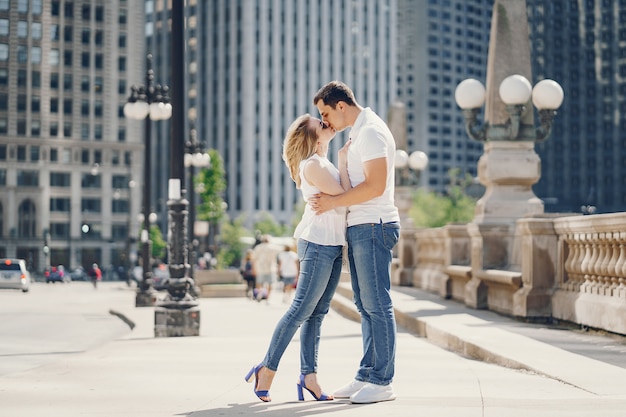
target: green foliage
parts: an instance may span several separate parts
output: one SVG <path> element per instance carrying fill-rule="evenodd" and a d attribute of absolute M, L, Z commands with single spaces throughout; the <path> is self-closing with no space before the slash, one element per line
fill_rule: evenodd
<path fill-rule="evenodd" d="M 289 233 L 288 226 L 282 225 L 276 222 L 276 221 L 271 214 L 266 212 L 259 213 L 258 219 L 254 225 L 254 229 L 259 231 L 260 233 L 264 235 L 266 234 L 272 236 L 285 236 Z"/>
<path fill-rule="evenodd" d="M 440 227 L 452 223 L 467 223 L 473 220 L 476 201 L 465 193 L 466 188 L 471 184 L 472 178 L 468 173 L 465 178 L 459 179 L 459 169 L 454 169 L 450 171 L 450 180 L 451 184 L 444 195 L 422 189 L 418 189 L 413 196 L 413 203 L 408 215 L 413 219 L 414 223 L 417 227 Z"/>
<path fill-rule="evenodd" d="M 163 260 L 165 258 L 167 243 L 164 239 L 160 229 L 157 225 L 151 225 L 149 233 L 151 242 L 151 254 L 152 258 L 157 259 Z"/>
<path fill-rule="evenodd" d="M 208 152 L 211 163 L 209 167 L 201 169 L 194 179 L 194 185 L 199 189 L 199 193 L 202 202 L 198 208 L 198 218 L 214 224 L 218 222 L 223 218 L 225 211 L 224 202 L 222 197 L 223 193 L 226 188 L 225 173 L 223 162 L 219 153 L 211 148 Z"/>
<path fill-rule="evenodd" d="M 223 221 L 221 225 L 221 231 L 219 237 L 219 249 L 217 257 L 217 268 L 220 269 L 227 268 L 232 266 L 236 267 L 243 256 L 246 245 L 241 241 L 241 237 L 249 235 L 249 231 L 243 227 L 244 220 L 243 216 L 233 221 Z"/>

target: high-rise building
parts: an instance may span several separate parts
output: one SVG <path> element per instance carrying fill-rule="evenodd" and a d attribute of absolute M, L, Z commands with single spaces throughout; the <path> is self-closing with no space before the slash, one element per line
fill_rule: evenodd
<path fill-rule="evenodd" d="M 397 17 L 395 0 L 370 1 L 214 0 L 188 3 L 187 52 L 189 71 L 186 75 L 189 124 L 195 127 L 198 139 L 221 154 L 225 165 L 228 187 L 224 197 L 231 218 L 245 215 L 249 227 L 264 213 L 270 213 L 278 223 L 291 224 L 300 198 L 282 158 L 282 141 L 287 128 L 298 115 L 308 112 L 317 116 L 318 112 L 311 99 L 322 85 L 334 79 L 342 80 L 352 87 L 360 104 L 370 107 L 384 117 L 396 94 L 395 53 Z M 148 1 L 148 48 L 160 51 L 165 42 L 161 33 L 168 30 L 167 15 L 161 0 Z M 346 139 L 344 134 L 338 134 L 328 156 L 335 159 L 336 152 Z"/>
<path fill-rule="evenodd" d="M 131 82 L 141 82 L 139 75 L 144 67 L 144 5 L 138 1 L 114 0 L 1 0 L 0 5 L 0 256 L 25 258 L 33 270 L 42 271 L 45 266 L 63 264 L 65 268 L 88 267 L 95 261 L 103 267 L 128 264 L 131 240 L 138 235 L 138 214 L 141 208 L 140 193 L 132 188 L 136 183 L 138 190 L 142 182 L 143 140 L 140 123 L 125 120 L 122 109 L 128 95 Z"/>
<path fill-rule="evenodd" d="M 407 118 L 407 152 L 422 151 L 428 155 L 429 163 L 425 171 L 421 173 L 421 184 L 439 192 L 444 192 L 450 183 L 450 169 L 459 169 L 461 175 L 466 173 L 476 177 L 478 160 L 482 154 L 483 144 L 469 139 L 465 131 L 463 117 L 455 102 L 454 91 L 459 82 L 466 78 L 475 78 L 485 82 L 491 17 L 493 0 L 398 0 L 397 81 L 397 99 L 404 104 Z"/>
<path fill-rule="evenodd" d="M 626 2 L 622 0 L 573 1 L 569 0 L 527 0 L 531 38 L 533 74 L 536 81 L 546 78 L 555 79 L 564 88 L 564 102 L 556 117 L 552 136 L 545 142 L 537 145 L 536 149 L 542 160 L 542 178 L 534 188 L 536 194 L 546 202 L 546 210 L 553 211 L 591 213 L 626 211 Z"/>

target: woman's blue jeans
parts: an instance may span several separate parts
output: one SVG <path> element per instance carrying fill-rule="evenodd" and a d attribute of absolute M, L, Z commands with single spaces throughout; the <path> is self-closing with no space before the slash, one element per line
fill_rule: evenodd
<path fill-rule="evenodd" d="M 396 325 L 392 301 L 390 297 L 392 249 L 399 239 L 400 227 L 399 222 L 384 223 L 383 222 L 350 226 L 347 230 L 348 252 L 352 284 L 356 306 L 361 315 L 361 322 L 363 342 L 363 356 L 355 379 L 379 385 L 387 385 L 392 382 L 395 370 Z"/>
<path fill-rule="evenodd" d="M 294 299 L 290 307 L 276 326 L 266 355 L 262 363 L 268 369 L 276 371 L 282 356 L 297 330 L 301 325 L 300 338 L 301 373 L 306 374 L 317 372 L 317 362 L 322 320 L 329 310 L 331 301 L 340 279 L 342 260 L 342 246 L 330 246 L 320 245 L 299 239 L 298 244 L 298 254 L 300 262 L 300 270 Z"/>

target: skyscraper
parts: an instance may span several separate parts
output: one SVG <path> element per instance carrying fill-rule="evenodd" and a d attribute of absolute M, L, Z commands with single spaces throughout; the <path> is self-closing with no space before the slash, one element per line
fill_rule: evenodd
<path fill-rule="evenodd" d="M 483 145 L 468 138 L 465 132 L 463 117 L 455 102 L 454 93 L 457 84 L 465 78 L 475 78 L 485 82 L 491 15 L 494 0 L 398 0 L 397 83 L 397 99 L 405 104 L 407 119 L 407 152 L 422 151 L 428 155 L 429 165 L 421 175 L 421 183 L 438 192 L 445 192 L 449 182 L 449 169 L 458 168 L 462 174 L 467 173 L 476 176 L 478 160 L 482 153 Z"/>
<path fill-rule="evenodd" d="M 546 210 L 568 212 L 616 212 L 626 210 L 626 85 L 626 2 L 618 0 L 575 1 L 567 0 L 527 0 L 531 38 L 533 73 L 536 81 L 545 78 L 554 79 L 564 87 L 565 100 L 556 118 L 553 133 L 549 140 L 535 147 L 542 160 L 542 178 L 535 187 L 536 194 L 546 202 Z"/>
<path fill-rule="evenodd" d="M 360 104 L 370 107 L 384 117 L 396 94 L 395 55 L 397 17 L 395 0 L 373 1 L 216 0 L 209 2 L 198 2 L 192 7 L 194 12 L 197 52 L 193 52 L 197 67 L 189 82 L 194 88 L 193 119 L 199 138 L 222 154 L 227 174 L 228 187 L 225 197 L 231 217 L 246 215 L 250 226 L 261 212 L 270 213 L 279 223 L 291 224 L 300 197 L 282 160 L 282 142 L 286 129 L 296 116 L 307 112 L 318 116 L 311 98 L 324 83 L 336 79 L 342 80 L 352 87 Z M 334 141 L 328 156 L 335 158 L 336 152 L 346 138 L 341 133 Z"/>
<path fill-rule="evenodd" d="M 41 271 L 46 264 L 63 264 L 67 269 L 96 262 L 103 265 L 127 263 L 131 238 L 138 233 L 136 213 L 140 212 L 139 193 L 132 191 L 132 186 L 141 184 L 142 143 L 141 126 L 124 118 L 122 109 L 129 92 L 128 74 L 141 74 L 144 47 L 143 36 L 144 5 L 135 1 L 3 0 L 0 4 L 0 256 L 27 258 L 31 269 Z"/>

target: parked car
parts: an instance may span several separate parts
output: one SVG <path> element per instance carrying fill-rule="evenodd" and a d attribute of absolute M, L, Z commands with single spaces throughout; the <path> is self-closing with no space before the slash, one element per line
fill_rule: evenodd
<path fill-rule="evenodd" d="M 70 272 L 70 277 L 72 281 L 87 281 L 89 280 L 89 276 L 81 265 Z"/>
<path fill-rule="evenodd" d="M 0 259 L 0 288 L 19 289 L 24 292 L 28 292 L 30 287 L 31 277 L 29 272 L 26 268 L 26 262 L 22 259 Z"/>
<path fill-rule="evenodd" d="M 70 282 L 70 277 L 65 275 L 65 271 L 63 265 L 53 266 L 48 268 L 44 271 L 45 279 L 46 283 L 66 282 Z"/>

